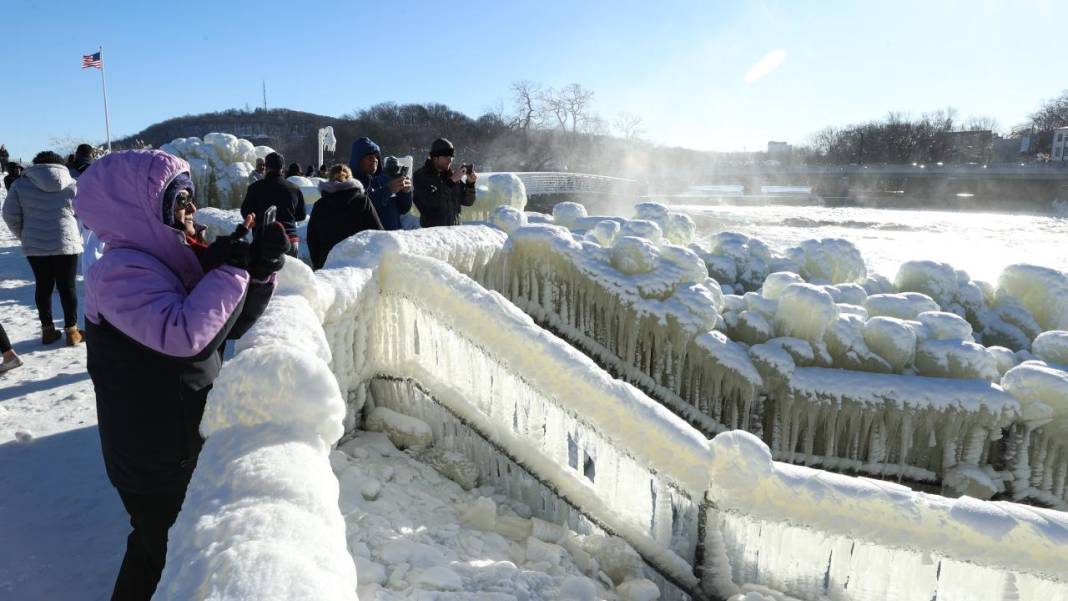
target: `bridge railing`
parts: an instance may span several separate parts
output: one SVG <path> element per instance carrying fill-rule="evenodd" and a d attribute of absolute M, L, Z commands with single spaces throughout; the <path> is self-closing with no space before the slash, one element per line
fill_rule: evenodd
<path fill-rule="evenodd" d="M 612 378 L 588 358 L 544 330 L 499 294 L 486 290 L 442 260 L 408 253 L 416 248 L 476 271 L 493 264 L 494 235 L 471 228 L 462 243 L 451 244 L 447 233 L 421 239 L 410 233 L 379 234 L 358 253 L 340 254 L 316 274 L 294 262 L 285 270 L 278 295 L 226 366 L 208 403 L 202 430 L 208 439 L 175 528 L 158 598 L 354 598 L 355 582 L 326 451 L 342 430 L 341 398 L 348 397 L 350 430 L 365 402 L 383 403 L 431 422 L 438 443 L 474 454 L 482 477 L 525 499 L 537 515 L 620 535 L 656 570 L 664 598 L 723 598 L 753 584 L 774 587 L 801 598 L 886 599 L 906 586 L 899 598 L 966 598 L 982 601 L 1009 598 L 1067 599 L 1068 515 L 1009 504 L 933 498 L 893 485 L 776 463 L 760 442 L 741 432 L 710 442 L 639 390 Z"/>
<path fill-rule="evenodd" d="M 528 195 L 600 194 L 616 194 L 639 183 L 635 180 L 592 174 L 561 172 L 518 172 L 514 174 L 523 181 Z"/>

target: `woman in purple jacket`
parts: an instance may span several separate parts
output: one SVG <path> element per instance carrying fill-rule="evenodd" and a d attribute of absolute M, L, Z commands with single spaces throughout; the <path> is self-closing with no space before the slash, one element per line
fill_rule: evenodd
<path fill-rule="evenodd" d="M 160 576 L 166 553 L 166 533 L 177 517 L 202 444 L 198 430 L 208 393 L 222 365 L 219 349 L 226 339 L 241 336 L 262 312 L 273 291 L 273 274 L 281 268 L 289 241 L 279 223 L 266 228 L 251 247 L 242 240 L 246 227 L 207 246 L 198 238 L 192 217 L 195 212 L 194 191 L 187 162 L 159 150 L 117 152 L 101 159 L 81 177 L 74 209 L 83 223 L 106 243 L 106 251 L 85 276 L 87 367 L 94 384 L 102 449 L 107 475 L 118 491 L 133 526 L 112 599 L 150 599 Z"/>

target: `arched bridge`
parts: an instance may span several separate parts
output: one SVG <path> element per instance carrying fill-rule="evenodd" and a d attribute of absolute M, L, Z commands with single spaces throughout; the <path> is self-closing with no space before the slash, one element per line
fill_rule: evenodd
<path fill-rule="evenodd" d="M 602 195 L 611 196 L 632 194 L 639 189 L 637 180 L 590 174 L 563 172 L 518 172 L 514 173 L 523 181 L 528 196 Z"/>

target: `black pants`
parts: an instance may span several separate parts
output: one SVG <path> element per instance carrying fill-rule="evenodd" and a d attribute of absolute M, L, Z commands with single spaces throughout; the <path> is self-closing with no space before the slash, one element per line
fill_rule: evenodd
<path fill-rule="evenodd" d="M 9 351 L 13 348 L 7 335 L 1 323 L 0 326 L 0 353 L 5 353 Z"/>
<path fill-rule="evenodd" d="M 167 539 L 168 530 L 176 519 L 185 496 L 184 492 L 150 495 L 137 494 L 119 489 L 119 494 L 130 518 L 133 529 L 127 540 L 127 547 L 113 591 L 111 601 L 148 601 L 153 594 L 159 581 L 166 557 Z"/>
<path fill-rule="evenodd" d="M 78 266 L 79 254 L 67 255 L 33 256 L 27 257 L 35 277 L 35 301 L 42 326 L 53 326 L 52 301 L 52 293 L 57 287 L 64 315 L 64 328 L 77 325 L 77 299 L 75 282 Z"/>

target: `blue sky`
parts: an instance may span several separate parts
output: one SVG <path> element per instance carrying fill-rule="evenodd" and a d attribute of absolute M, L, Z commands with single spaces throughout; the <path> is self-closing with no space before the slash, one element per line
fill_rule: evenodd
<path fill-rule="evenodd" d="M 266 79 L 269 105 L 335 116 L 382 101 L 442 102 L 474 116 L 501 102 L 510 107 L 510 83 L 521 78 L 554 87 L 576 82 L 595 91 L 595 111 L 610 120 L 622 111 L 641 115 L 647 138 L 657 143 L 718 150 L 762 149 L 770 139 L 801 143 L 821 127 L 881 117 L 891 110 L 915 114 L 952 105 L 962 115 L 992 115 L 1004 129 L 1021 121 L 1041 102 L 1068 88 L 1068 5 L 1053 2 L 915 1 L 876 2 L 628 2 L 543 0 L 536 3 L 496 2 L 255 2 L 115 2 L 102 0 L 89 9 L 86 3 L 21 1 L 4 7 L 2 31 L 6 58 L 0 101 L 0 139 L 15 156 L 27 159 L 59 138 L 104 139 L 99 73 L 79 68 L 80 56 L 103 44 L 114 137 L 126 136 L 171 116 L 260 104 L 262 80 Z M 779 65 L 754 81 L 746 73 L 773 51 Z"/>

